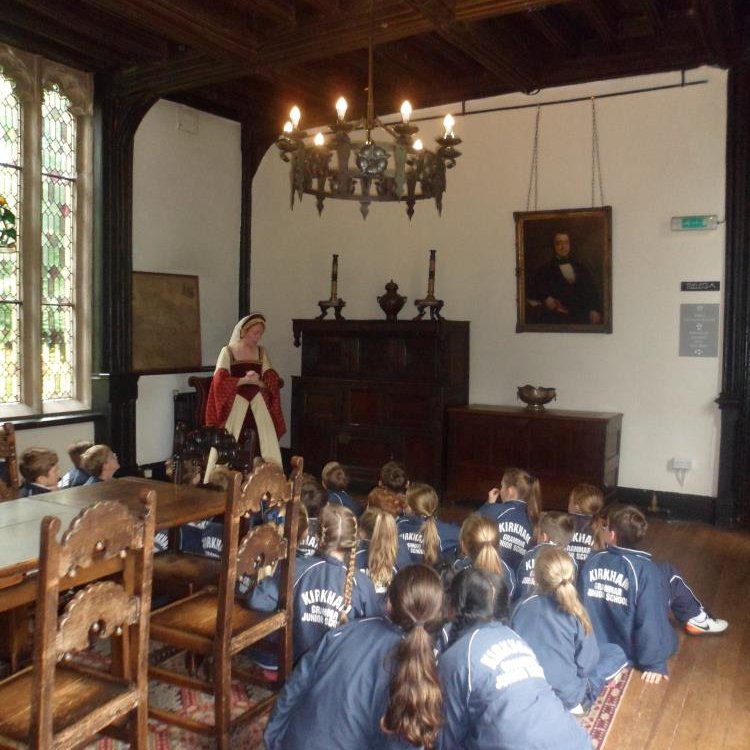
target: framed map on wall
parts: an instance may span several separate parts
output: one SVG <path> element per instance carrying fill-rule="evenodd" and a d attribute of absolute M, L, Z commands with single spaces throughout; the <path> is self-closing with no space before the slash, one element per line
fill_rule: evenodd
<path fill-rule="evenodd" d="M 199 295 L 199 276 L 144 272 L 132 272 L 132 371 L 143 373 L 187 371 L 200 370 L 202 365 Z"/>

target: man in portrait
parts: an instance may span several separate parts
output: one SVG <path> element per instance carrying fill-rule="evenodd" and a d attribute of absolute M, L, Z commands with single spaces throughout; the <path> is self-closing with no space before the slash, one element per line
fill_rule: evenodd
<path fill-rule="evenodd" d="M 569 232 L 558 231 L 553 236 L 553 257 L 538 268 L 529 283 L 526 297 L 540 323 L 555 324 L 601 324 L 603 320 L 601 294 L 589 269 L 581 262 L 575 259 L 571 246 L 571 241 Z"/>

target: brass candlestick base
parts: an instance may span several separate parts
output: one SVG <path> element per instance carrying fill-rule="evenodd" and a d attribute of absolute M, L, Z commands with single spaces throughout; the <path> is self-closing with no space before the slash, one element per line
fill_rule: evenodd
<path fill-rule="evenodd" d="M 318 304 L 321 310 L 321 314 L 315 318 L 320 321 L 326 317 L 328 309 L 333 309 L 336 320 L 344 320 L 340 310 L 347 304 L 342 298 L 333 298 L 333 297 L 328 300 L 319 301 Z"/>
<path fill-rule="evenodd" d="M 426 309 L 430 309 L 430 319 L 435 320 L 442 320 L 440 312 L 444 304 L 444 300 L 436 299 L 433 295 L 429 294 L 423 299 L 415 300 L 414 303 L 418 310 L 418 315 L 414 317 L 414 320 L 419 320 L 423 318 Z"/>

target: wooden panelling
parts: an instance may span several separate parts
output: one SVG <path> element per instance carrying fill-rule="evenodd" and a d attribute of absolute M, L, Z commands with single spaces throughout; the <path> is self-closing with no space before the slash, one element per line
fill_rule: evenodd
<path fill-rule="evenodd" d="M 490 487 L 499 486 L 504 469 L 511 467 L 523 468 L 539 477 L 542 486 L 544 507 L 566 509 L 568 492 L 578 483 L 586 482 L 601 486 L 607 495 L 613 495 L 616 486 L 619 463 L 619 438 L 622 421 L 622 414 L 552 410 L 537 413 L 518 407 L 468 406 L 448 409 L 447 472 L 447 498 L 455 500 L 471 500 L 482 503 Z"/>
<path fill-rule="evenodd" d="M 375 485 L 381 465 L 391 459 L 403 461 L 412 479 L 426 481 L 439 489 L 443 486 L 445 417 L 446 405 L 466 403 L 468 391 L 469 324 L 462 322 L 407 321 L 394 323 L 375 321 L 314 321 L 294 320 L 295 341 L 302 339 L 302 376 L 293 378 L 292 442 L 295 450 L 305 456 L 307 469 L 317 474 L 327 461 L 336 459 L 346 466 L 353 481 L 365 489 Z"/>

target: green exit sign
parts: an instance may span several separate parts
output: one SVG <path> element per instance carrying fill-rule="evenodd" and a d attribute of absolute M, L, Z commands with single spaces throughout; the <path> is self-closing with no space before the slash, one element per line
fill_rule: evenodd
<path fill-rule="evenodd" d="M 693 215 L 687 216 L 672 217 L 671 222 L 671 231 L 703 230 L 716 229 L 719 223 L 717 215 Z"/>

